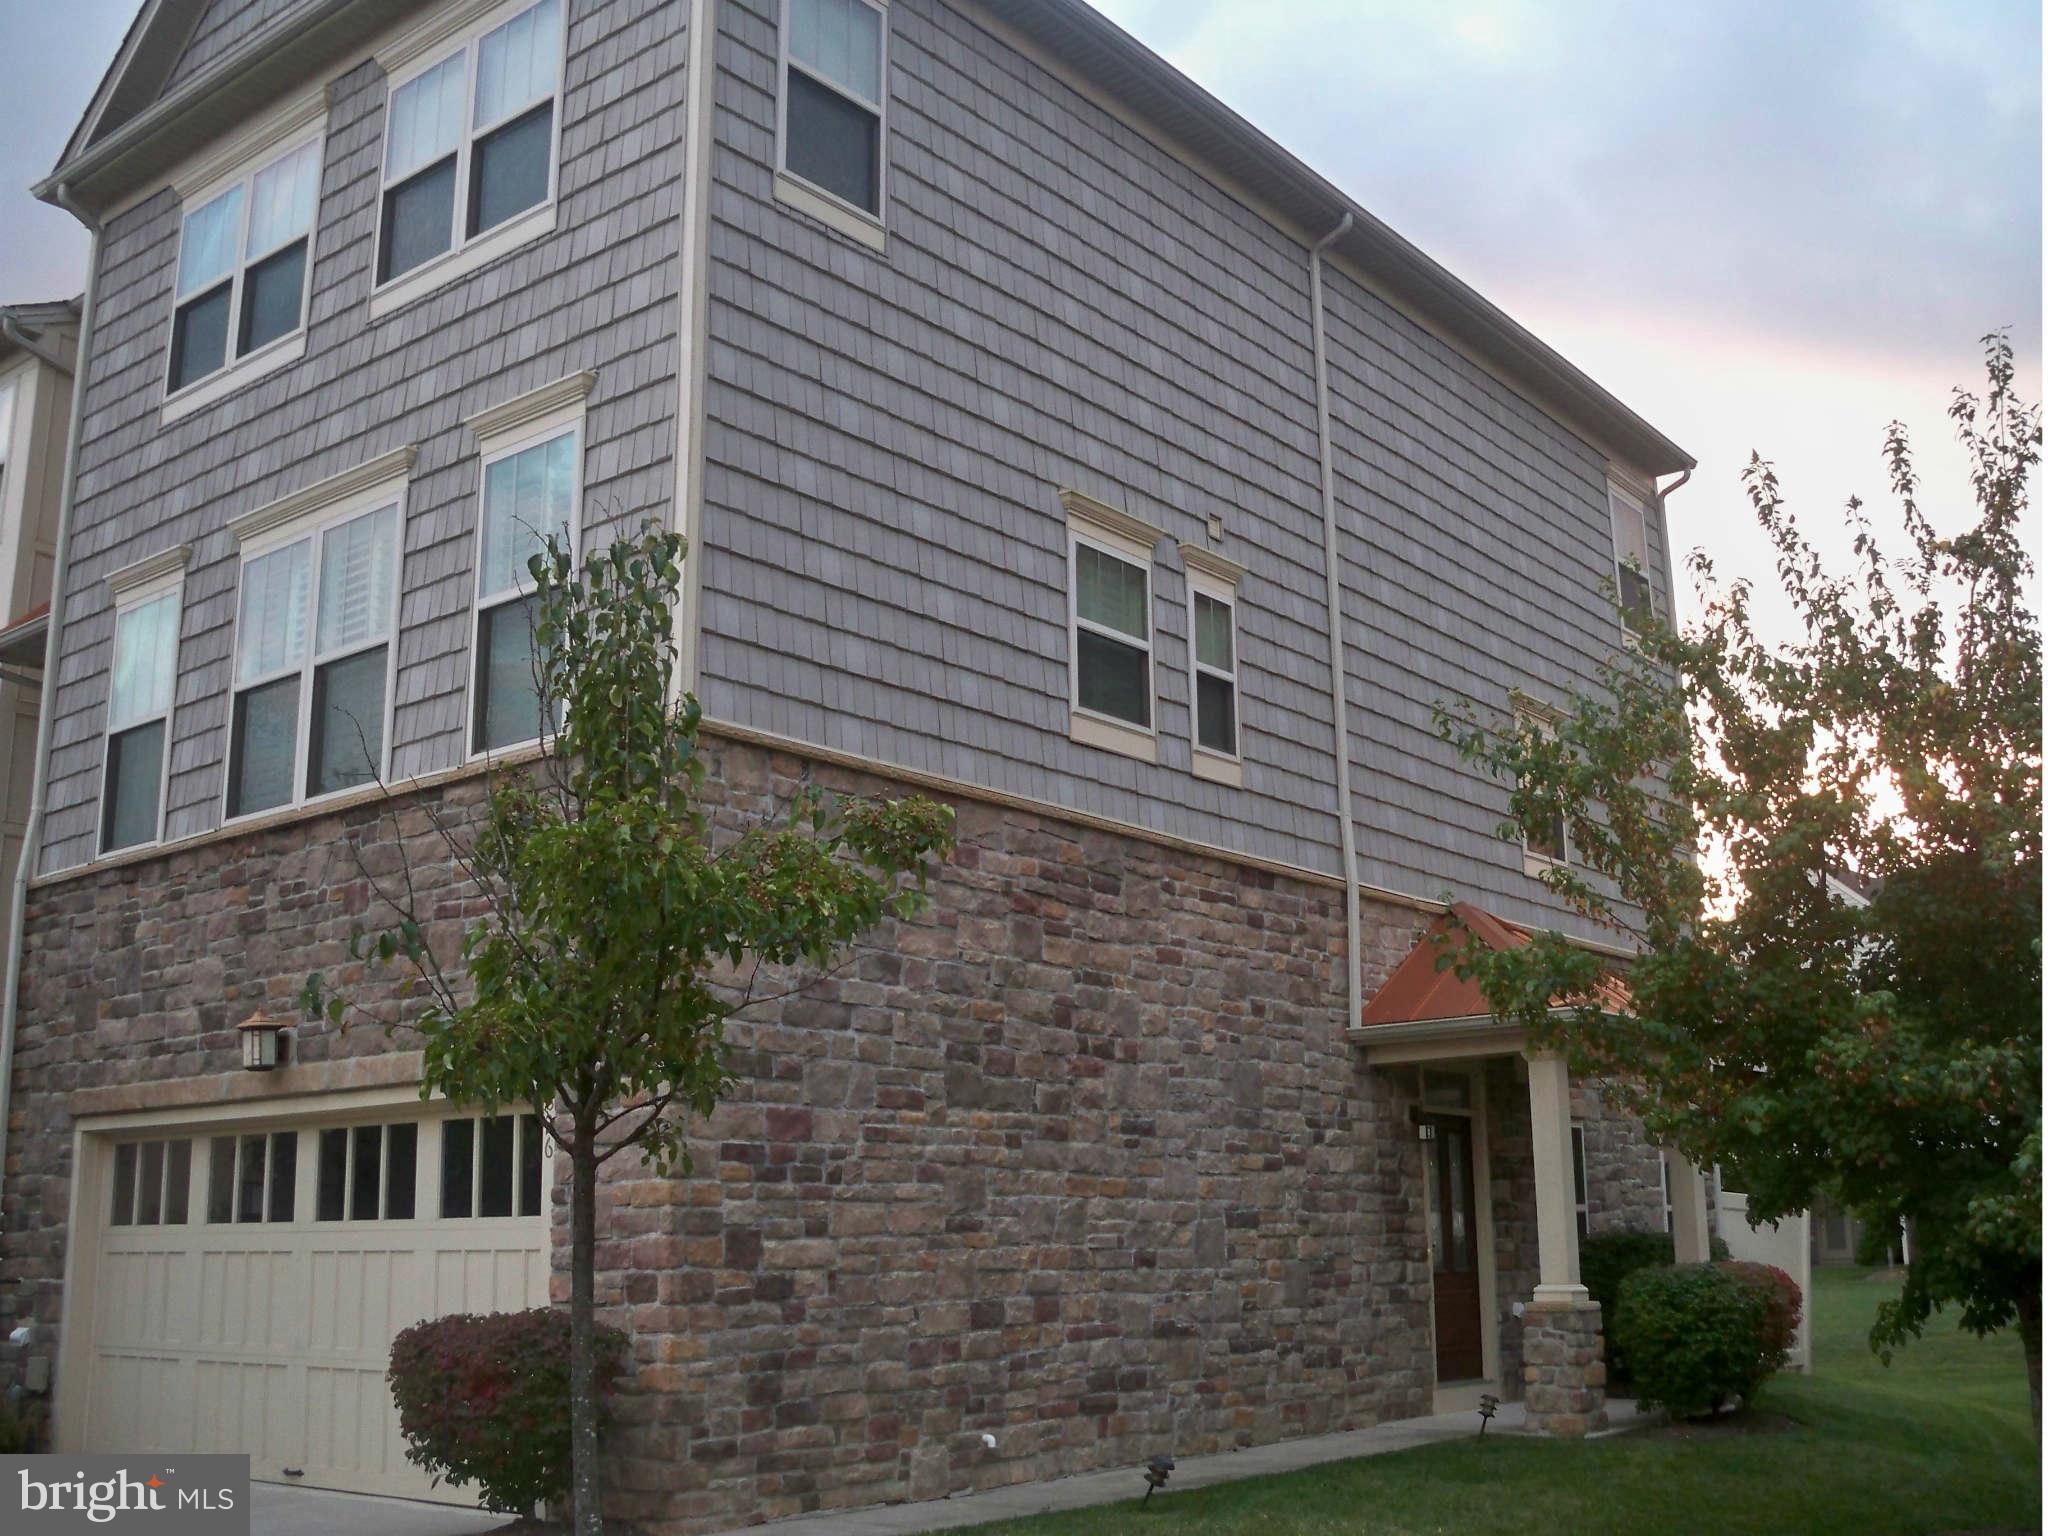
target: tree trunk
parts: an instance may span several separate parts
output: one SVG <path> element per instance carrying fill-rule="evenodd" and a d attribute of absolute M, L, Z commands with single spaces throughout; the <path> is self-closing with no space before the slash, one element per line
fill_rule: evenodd
<path fill-rule="evenodd" d="M 572 1188 L 570 1409 L 571 1427 L 573 1528 L 576 1536 L 601 1536 L 600 1463 L 594 1348 L 595 1187 L 598 1173 L 594 1126 L 578 1124 L 570 1150 Z"/>
<path fill-rule="evenodd" d="M 2032 1418 L 2038 1436 L 2042 1428 L 2041 1405 L 2041 1300 L 2037 1289 L 2030 1288 L 2033 1293 L 2022 1296 L 2019 1307 L 2018 1326 L 2023 1343 L 2029 1382 Z"/>

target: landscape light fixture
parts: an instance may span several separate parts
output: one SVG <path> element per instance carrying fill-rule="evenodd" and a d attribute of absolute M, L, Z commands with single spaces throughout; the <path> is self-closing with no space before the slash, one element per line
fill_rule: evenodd
<path fill-rule="evenodd" d="M 1495 1394 L 1486 1393 L 1480 1395 L 1478 1412 L 1482 1422 L 1479 1434 L 1483 1437 L 1490 1422 L 1499 1408 L 1500 1400 Z"/>
<path fill-rule="evenodd" d="M 279 1066 L 282 1050 L 283 1021 L 268 1017 L 259 1009 L 237 1027 L 242 1042 L 242 1062 L 246 1071 L 267 1072 Z"/>
<path fill-rule="evenodd" d="M 1155 1455 L 1147 1464 L 1144 1476 L 1148 1487 L 1140 1503 L 1148 1502 L 1153 1493 L 1165 1485 L 1176 1464 L 1174 1459 L 1169 1455 Z"/>

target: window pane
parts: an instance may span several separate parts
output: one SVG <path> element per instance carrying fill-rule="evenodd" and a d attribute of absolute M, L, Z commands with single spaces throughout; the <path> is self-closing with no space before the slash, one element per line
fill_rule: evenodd
<path fill-rule="evenodd" d="M 474 717 L 475 751 L 492 750 L 533 740 L 541 734 L 541 713 L 533 650 L 538 598 L 529 597 L 500 604 L 480 615 L 477 667 L 478 699 Z"/>
<path fill-rule="evenodd" d="M 243 1223 L 260 1222 L 263 1217 L 265 1191 L 265 1161 L 266 1139 L 263 1135 L 250 1135 L 240 1139 L 237 1188 L 236 1221 Z"/>
<path fill-rule="evenodd" d="M 298 1134 L 294 1132 L 278 1132 L 270 1137 L 271 1154 L 267 1211 L 268 1220 L 272 1222 L 288 1222 L 294 1219 Z"/>
<path fill-rule="evenodd" d="M 1654 610 L 1651 585 L 1647 576 L 1640 570 L 1624 565 L 1619 570 L 1619 590 L 1622 607 L 1631 627 L 1639 631 L 1647 630 L 1653 622 Z"/>
<path fill-rule="evenodd" d="M 1644 507 L 1633 498 L 1616 489 L 1610 489 L 1610 508 L 1613 524 L 1617 560 L 1623 562 L 1631 561 L 1647 569 L 1649 562 Z"/>
<path fill-rule="evenodd" d="M 179 261 L 177 296 L 184 299 L 232 271 L 236 263 L 237 247 L 241 232 L 243 187 L 238 186 L 185 216 Z"/>
<path fill-rule="evenodd" d="M 1232 610 L 1230 605 L 1198 592 L 1194 601 L 1196 658 L 1201 664 L 1227 673 L 1234 671 L 1234 649 L 1232 629 Z"/>
<path fill-rule="evenodd" d="M 191 1158 L 192 1144 L 190 1139 L 179 1139 L 168 1143 L 164 1206 L 164 1223 L 183 1226 L 188 1220 L 191 1176 Z"/>
<path fill-rule="evenodd" d="M 1133 646 L 1087 630 L 1077 631 L 1079 702 L 1081 707 L 1144 727 L 1151 725 L 1147 654 Z"/>
<path fill-rule="evenodd" d="M 249 268 L 244 277 L 242 307 L 236 355 L 244 355 L 299 330 L 302 318 L 307 243 L 302 239 Z"/>
<path fill-rule="evenodd" d="M 558 0 L 545 0 L 486 35 L 479 44 L 473 124 L 483 127 L 500 121 L 510 114 L 554 92 L 557 82 L 561 43 Z"/>
<path fill-rule="evenodd" d="M 168 592 L 148 601 L 120 611 L 116 619 L 109 705 L 109 728 L 116 730 L 167 713 L 172 700 L 178 630 L 178 595 Z"/>
<path fill-rule="evenodd" d="M 374 781 L 381 772 L 387 647 L 382 646 L 315 669 L 308 792 L 315 796 Z"/>
<path fill-rule="evenodd" d="M 478 139 L 472 154 L 468 233 L 475 236 L 546 200 L 548 190 L 553 118 L 552 105 L 548 103 Z"/>
<path fill-rule="evenodd" d="M 380 240 L 378 281 L 390 280 L 451 249 L 456 182 L 456 162 L 452 156 L 386 193 Z"/>
<path fill-rule="evenodd" d="M 791 57 L 838 85 L 874 103 L 881 102 L 881 19 L 879 13 L 859 0 L 791 0 L 789 50 Z"/>
<path fill-rule="evenodd" d="M 571 432 L 490 463 L 484 477 L 478 596 L 485 600 L 531 584 L 530 559 L 543 551 L 548 533 L 567 543 L 572 515 L 577 434 Z"/>
<path fill-rule="evenodd" d="M 520 1171 L 518 1213 L 522 1215 L 536 1214 L 541 1207 L 543 1133 L 536 1115 L 525 1115 L 520 1119 Z"/>
<path fill-rule="evenodd" d="M 514 1120 L 507 1116 L 497 1116 L 481 1121 L 478 1215 L 484 1217 L 511 1216 L 514 1178 Z"/>
<path fill-rule="evenodd" d="M 132 1223 L 138 1152 L 135 1143 L 124 1143 L 115 1148 L 112 1211 L 109 1219 L 111 1225 L 126 1225 Z"/>
<path fill-rule="evenodd" d="M 395 568 L 396 507 L 386 507 L 332 528 L 323 535 L 316 654 L 329 655 L 383 639 L 389 629 Z"/>
<path fill-rule="evenodd" d="M 158 837 L 165 723 L 160 720 L 109 737 L 103 797 L 102 847 L 109 852 L 153 841 Z"/>
<path fill-rule="evenodd" d="M 244 563 L 236 637 L 237 658 L 236 683 L 242 684 L 301 664 L 307 637 L 307 609 L 309 594 L 311 541 L 302 540 Z"/>
<path fill-rule="evenodd" d="M 788 171 L 868 212 L 879 214 L 880 121 L 876 114 L 792 68 L 787 72 L 785 146 Z"/>
<path fill-rule="evenodd" d="M 384 175 L 387 181 L 396 180 L 456 150 L 463 130 L 462 112 L 467 56 L 461 51 L 392 92 L 388 117 Z"/>
<path fill-rule="evenodd" d="M 317 141 L 307 144 L 257 174 L 253 181 L 249 227 L 245 247 L 245 257 L 259 257 L 311 231 L 319 186 L 321 145 Z"/>
<path fill-rule="evenodd" d="M 350 1203 L 350 1217 L 355 1220 L 375 1220 L 379 1213 L 381 1162 L 381 1125 L 357 1126 L 353 1133 L 353 1167 Z"/>
<path fill-rule="evenodd" d="M 236 695 L 233 716 L 232 759 L 228 815 L 244 815 L 287 803 L 291 800 L 296 743 L 299 679 L 295 676 Z"/>
<path fill-rule="evenodd" d="M 1148 639 L 1149 619 L 1146 572 L 1140 567 L 1085 544 L 1076 544 L 1075 564 L 1077 587 L 1077 614 L 1090 622 L 1110 627 L 1139 640 Z"/>
<path fill-rule="evenodd" d="M 160 1220 L 165 1147 L 163 1141 L 149 1141 L 141 1145 L 137 1182 L 136 1223 L 140 1225 L 156 1225 Z"/>
<path fill-rule="evenodd" d="M 168 386 L 173 392 L 218 370 L 225 361 L 231 299 L 231 287 L 225 283 L 219 289 L 181 305 L 174 318 Z"/>
<path fill-rule="evenodd" d="M 418 1127 L 415 1123 L 395 1123 L 386 1127 L 388 1162 L 385 1215 L 389 1219 L 412 1219 L 415 1213 Z"/>
<path fill-rule="evenodd" d="M 442 1136 L 441 1218 L 468 1217 L 472 1209 L 473 1141 L 474 1122 L 467 1119 L 445 1121 Z"/>
<path fill-rule="evenodd" d="M 1237 751 L 1236 730 L 1236 689 L 1232 682 L 1202 671 L 1196 675 L 1197 710 L 1197 740 L 1201 746 L 1220 753 L 1235 755 Z"/>
<path fill-rule="evenodd" d="M 233 1218 L 236 1142 L 232 1137 L 211 1138 L 210 1146 L 207 1221 L 215 1223 L 229 1223 Z"/>
<path fill-rule="evenodd" d="M 342 1220 L 345 1208 L 348 1132 L 340 1127 L 321 1130 L 319 1137 L 316 1204 L 316 1218 L 321 1221 Z"/>

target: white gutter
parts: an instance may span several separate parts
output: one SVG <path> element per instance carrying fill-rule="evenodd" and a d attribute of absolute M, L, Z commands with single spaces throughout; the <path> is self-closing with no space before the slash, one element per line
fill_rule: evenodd
<path fill-rule="evenodd" d="M 19 349 L 68 377 L 74 377 L 73 369 L 65 364 L 59 355 L 30 337 L 12 314 L 0 314 L 0 334 Z"/>
<path fill-rule="evenodd" d="M 101 245 L 101 227 L 71 197 L 66 183 L 53 190 L 52 200 L 79 220 L 91 235 L 87 280 L 82 305 L 65 452 L 45 654 L 40 692 L 32 790 L 20 857 L 13 873 L 5 966 L 4 995 L 0 995 L 0 1184 L 4 1184 L 7 1133 L 11 1111 L 11 1084 L 19 1007 L 27 898 L 32 869 L 37 859 L 47 795 L 49 756 L 58 679 L 68 561 L 77 479 L 77 458 L 95 316 Z"/>
<path fill-rule="evenodd" d="M 1351 763 L 1348 724 L 1348 670 L 1343 633 L 1336 494 L 1322 272 L 1324 250 L 1351 230 L 1354 215 L 1347 210 L 1338 224 L 1309 250 L 1317 422 L 1319 439 L 1328 631 L 1329 635 L 1337 801 L 1346 916 L 1346 1029 L 1359 1024 L 1364 1006 L 1361 960 L 1362 951 L 1359 876 L 1351 788 Z"/>
<path fill-rule="evenodd" d="M 697 687 L 703 563 L 701 542 L 705 385 L 708 339 L 709 210 L 716 73 L 716 0 L 691 0 L 687 39 L 686 114 L 680 254 L 679 379 L 676 452 L 675 528 L 689 541 L 674 624 L 678 695 L 693 693 Z"/>

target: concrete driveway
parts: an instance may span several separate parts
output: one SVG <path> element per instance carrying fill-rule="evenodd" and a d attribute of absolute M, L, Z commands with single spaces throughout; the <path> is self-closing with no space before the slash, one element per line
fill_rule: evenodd
<path fill-rule="evenodd" d="M 475 1536 L 509 1525 L 509 1516 L 439 1504 L 256 1482 L 251 1485 L 251 1536 Z"/>

